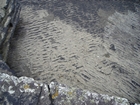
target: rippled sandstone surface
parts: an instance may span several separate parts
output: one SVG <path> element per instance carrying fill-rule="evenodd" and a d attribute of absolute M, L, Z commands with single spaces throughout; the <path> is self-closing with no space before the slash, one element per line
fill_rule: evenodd
<path fill-rule="evenodd" d="M 90 90 L 94 92 L 107 94 L 114 95 L 127 98 L 132 102 L 140 102 L 140 8 L 139 3 L 102 0 L 101 1 L 83 0 L 29 0 L 22 0 L 21 3 L 22 8 L 20 16 L 20 20 L 16 30 L 15 35 L 12 40 L 11 47 L 8 59 L 8 63 L 15 72 L 16 75 L 19 76 L 25 75 L 44 82 L 48 83 L 51 81 L 57 81 L 64 84 Z"/>

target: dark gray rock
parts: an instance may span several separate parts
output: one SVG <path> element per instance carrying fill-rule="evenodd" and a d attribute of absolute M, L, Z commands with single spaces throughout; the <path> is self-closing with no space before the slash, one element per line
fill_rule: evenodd
<path fill-rule="evenodd" d="M 114 44 L 111 44 L 110 47 L 111 50 L 115 51 L 116 49 Z"/>
<path fill-rule="evenodd" d="M 10 75 L 3 73 L 1 73 L 3 71 L 8 71 L 9 69 L 9 68 L 5 63 L 1 62 L 0 65 L 0 101 L 0 105 L 130 105 L 128 100 L 124 98 L 113 96 L 106 95 L 94 93 L 87 90 L 77 88 L 73 87 L 71 88 L 63 84 L 60 84 L 56 82 L 52 82 L 48 85 L 37 81 L 32 78 L 26 77 L 25 76 L 18 78 L 10 74 Z M 135 104 L 133 105 L 137 105 L 139 104 Z"/>
<path fill-rule="evenodd" d="M 15 1 L 17 0 L 2 0 L 0 6 L 0 54 L 2 55 L 2 59 L 5 61 L 7 60 L 8 50 L 9 52 L 10 41 L 9 43 L 11 36 L 12 38 L 13 32 L 14 34 L 15 27 L 18 21 L 20 10 L 20 6 L 18 2 Z"/>
<path fill-rule="evenodd" d="M 6 63 L 1 60 L 0 61 L 0 73 L 5 73 L 10 75 L 14 75 L 13 74 L 12 72 L 13 72 Z"/>
<path fill-rule="evenodd" d="M 47 85 L 40 83 L 34 80 L 33 78 L 23 77 L 18 78 L 14 76 L 10 76 L 10 75 L 4 73 L 0 73 L 0 103 L 3 105 L 9 105 L 7 104 L 12 105 L 50 105 L 49 94 L 48 88 Z"/>
<path fill-rule="evenodd" d="M 51 82 L 50 84 L 50 88 L 51 92 L 54 105 L 129 105 L 129 103 L 127 99 L 114 96 L 110 96 L 101 94 L 93 93 L 89 91 L 76 88 L 72 87 L 73 88 L 70 88 L 65 85 L 54 83 L 56 82 Z"/>
<path fill-rule="evenodd" d="M 0 104 L 3 105 L 50 105 L 52 102 L 52 105 L 94 105 L 129 105 L 129 103 L 127 99 L 114 96 L 103 95 L 101 94 L 93 93 L 89 91 L 76 88 L 70 88 L 65 85 L 60 84 L 53 82 L 51 82 L 49 86 L 50 88 L 50 90 L 49 90 L 47 85 L 36 81 L 34 79 L 26 77 L 22 77 L 18 78 L 14 76 L 10 76 L 10 75 L 4 73 L 0 73 Z M 49 91 L 50 91 L 51 94 L 49 96 Z"/>

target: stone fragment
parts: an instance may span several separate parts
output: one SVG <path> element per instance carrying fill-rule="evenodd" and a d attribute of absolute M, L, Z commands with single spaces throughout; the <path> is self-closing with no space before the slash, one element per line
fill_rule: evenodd
<path fill-rule="evenodd" d="M 113 44 L 111 44 L 110 47 L 111 50 L 115 51 L 116 49 L 115 50 L 115 45 Z"/>
<path fill-rule="evenodd" d="M 0 102 L 2 105 L 4 104 L 9 105 L 7 104 L 12 105 L 50 105 L 49 95 L 48 88 L 45 84 L 42 87 L 41 83 L 38 82 L 33 79 L 34 78 L 22 77 L 18 78 L 14 76 L 10 76 L 10 75 L 4 73 L 0 73 Z M 34 85 L 35 84 L 37 85 Z"/>
<path fill-rule="evenodd" d="M 71 88 L 65 85 L 56 83 L 57 82 L 51 82 L 49 86 L 50 86 L 50 89 L 52 97 L 51 97 L 53 101 L 53 105 L 130 105 L 128 100 L 127 99 L 114 96 L 105 95 L 101 94 L 94 93 L 86 90 L 75 88 L 73 87 Z"/>

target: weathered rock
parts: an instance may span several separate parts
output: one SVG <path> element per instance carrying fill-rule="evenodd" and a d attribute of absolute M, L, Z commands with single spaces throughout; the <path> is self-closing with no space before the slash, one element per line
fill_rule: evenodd
<path fill-rule="evenodd" d="M 10 73 L 10 69 L 9 68 L 5 63 L 1 61 L 0 64 L 0 105 L 84 105 L 82 104 L 91 105 L 130 105 L 130 104 L 127 99 L 114 96 L 102 95 L 103 94 L 92 93 L 89 91 L 76 88 L 69 88 L 68 86 L 61 84 L 56 83 L 58 82 L 51 82 L 49 85 L 49 90 L 47 85 L 34 80 L 33 78 L 23 77 L 18 78 L 14 76 L 13 77 L 11 72 L 11 74 Z M 1 72 L 4 72 L 9 73 L 10 75 L 6 74 Z M 134 104 L 137 105 L 139 104 Z"/>
<path fill-rule="evenodd" d="M 3 73 L 1 73 L 1 72 L 9 70 L 9 67 L 3 62 L 1 62 L 0 65 L 0 105 L 131 105 L 127 99 L 114 96 L 110 96 L 101 94 L 93 93 L 89 91 L 72 87 L 72 88 L 62 84 L 58 84 L 57 82 L 51 82 L 48 87 L 48 85 L 34 80 L 33 78 L 25 77 L 25 76 L 18 78 L 10 74 L 10 75 Z M 137 104 L 136 104 L 134 105 L 139 105 Z"/>
<path fill-rule="evenodd" d="M 17 23 L 19 16 L 20 10 L 20 6 L 18 2 L 15 1 L 17 0 L 1 0 L 0 7 L 0 54 L 2 55 L 2 59 L 5 61 L 7 60 L 7 56 L 9 49 L 10 41 L 9 43 L 11 36 L 12 38 L 13 32 L 14 34 L 15 27 Z"/>
<path fill-rule="evenodd" d="M 48 88 L 49 87 L 45 84 L 40 83 L 31 78 L 26 77 L 22 77 L 18 78 L 17 77 L 8 75 L 4 73 L 0 73 L 0 104 L 3 105 L 50 105 L 52 102 L 52 105 L 94 105 L 130 105 L 127 99 L 118 97 L 105 95 L 94 93 L 89 92 L 89 91 L 76 88 L 70 88 L 65 85 L 59 84 L 55 84 L 54 82 L 50 83 L 51 98 L 50 98 Z M 51 99 L 51 102 L 50 100 Z"/>
<path fill-rule="evenodd" d="M 67 86 L 62 84 L 58 84 L 55 82 L 51 82 L 50 84 L 50 88 L 51 92 L 54 105 L 130 105 L 130 104 L 127 99 L 114 96 L 103 95 L 103 94 L 92 93 L 89 91 L 76 88 L 72 87 L 72 88 L 67 87 Z"/>
<path fill-rule="evenodd" d="M 0 104 L 5 105 L 50 105 L 49 94 L 47 85 L 40 83 L 34 80 L 33 78 L 23 77 L 18 78 L 14 76 L 10 76 L 10 75 L 4 73 L 0 73 Z"/>
<path fill-rule="evenodd" d="M 13 73 L 11 72 L 13 72 L 6 63 L 1 60 L 0 61 L 0 73 L 5 73 L 6 74 L 13 75 Z"/>

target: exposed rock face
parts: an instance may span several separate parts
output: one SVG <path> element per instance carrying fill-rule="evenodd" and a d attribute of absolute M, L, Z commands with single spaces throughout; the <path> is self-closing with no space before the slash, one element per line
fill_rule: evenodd
<path fill-rule="evenodd" d="M 15 71 L 17 76 L 21 76 L 23 75 L 30 76 L 34 78 L 43 82 L 48 82 L 56 80 L 60 83 L 66 84 L 72 87 L 78 87 L 83 89 L 87 89 L 95 92 L 102 93 L 124 97 L 128 98 L 132 102 L 140 102 L 140 34 L 140 8 L 139 4 L 131 1 L 101 0 L 98 1 L 94 0 L 88 0 L 86 3 L 85 0 L 69 0 L 65 1 L 57 0 L 40 0 L 42 1 L 34 0 L 21 0 L 22 9 L 20 19 L 20 23 L 18 26 L 15 36 L 12 41 L 12 44 L 9 56 L 8 62 Z"/>
<path fill-rule="evenodd" d="M 52 105 L 81 105 L 85 104 L 90 105 L 117 105 L 129 105 L 129 104 L 128 100 L 124 98 L 114 97 L 110 97 L 107 95 L 102 95 L 94 93 L 92 93 L 88 91 L 75 88 L 68 88 L 67 86 L 59 84 L 61 85 L 58 88 L 57 86 L 58 92 L 57 94 L 55 90 L 52 96 L 51 94 L 52 100 L 51 102 L 50 99 L 47 85 L 38 83 L 38 82 L 33 80 L 32 78 L 22 77 L 19 78 L 2 73 L 2 75 L 0 72 L 0 81 L 1 85 L 0 89 L 0 104 L 3 105 L 50 105 L 52 102 Z M 51 87 L 52 90 L 55 87 Z M 53 84 L 52 82 L 51 85 Z"/>
<path fill-rule="evenodd" d="M 5 63 L 1 61 L 0 66 L 0 105 L 130 105 L 130 104 L 127 99 L 114 96 L 103 95 L 101 94 L 93 93 L 89 91 L 76 88 L 69 88 L 68 86 L 61 84 L 56 83 L 58 82 L 51 82 L 48 87 L 48 85 L 34 80 L 33 78 L 29 78 L 24 76 L 19 78 L 16 77 L 11 74 L 9 75 L 1 72 L 3 72 L 4 71 L 8 73 L 9 72 L 10 74 L 9 68 Z"/>
<path fill-rule="evenodd" d="M 89 92 L 89 91 L 76 88 L 70 88 L 65 85 L 54 83 L 56 82 L 52 82 L 51 84 L 50 82 L 50 87 L 52 91 L 51 90 L 52 94 L 52 98 L 54 99 L 53 101 L 54 105 L 129 105 L 130 103 L 125 98 L 113 97 L 115 96 L 110 97 L 107 95 L 105 95 L 94 93 Z M 58 91 L 58 95 L 57 93 Z"/>
<path fill-rule="evenodd" d="M 7 60 L 7 56 L 9 49 L 9 41 L 12 36 L 16 25 L 19 17 L 20 7 L 18 3 L 17 4 L 16 0 L 1 0 L 0 5 L 0 51 L 1 57 L 0 55 L 1 59 L 3 59 L 5 61 Z"/>
<path fill-rule="evenodd" d="M 18 78 L 14 76 L 9 76 L 8 74 L 0 73 L 0 104 L 3 105 L 50 105 L 51 101 L 50 102 L 49 95 L 48 86 L 44 84 L 42 84 L 38 82 L 31 78 L 23 77 Z"/>
<path fill-rule="evenodd" d="M 6 63 L 4 63 L 1 59 L 0 62 L 0 73 L 5 73 L 6 74 L 13 75 L 12 71 Z"/>

